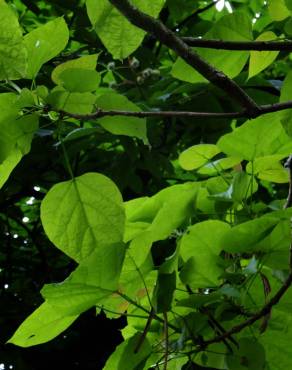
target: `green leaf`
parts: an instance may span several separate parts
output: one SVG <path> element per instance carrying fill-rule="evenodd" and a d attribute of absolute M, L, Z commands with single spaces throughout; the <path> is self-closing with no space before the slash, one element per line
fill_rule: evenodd
<path fill-rule="evenodd" d="M 41 219 L 46 233 L 50 240 L 60 249 L 75 260 L 80 261 L 88 256 L 96 249 L 112 244 L 121 242 L 123 240 L 125 217 L 121 194 L 116 186 L 109 178 L 97 173 L 88 173 L 68 181 L 57 184 L 50 190 L 44 199 L 41 206 Z"/>
<path fill-rule="evenodd" d="M 292 11 L 292 1 L 290 0 L 285 0 L 285 4 L 287 8 L 291 11 Z"/>
<path fill-rule="evenodd" d="M 213 28 L 204 35 L 204 38 L 209 39 L 216 39 L 228 41 L 251 41 L 252 39 L 251 19 L 243 12 L 235 12 L 235 13 L 224 16 L 215 24 Z M 249 56 L 249 53 L 245 51 L 219 51 L 212 49 L 204 49 L 196 48 L 198 54 L 204 59 L 231 78 L 237 76 L 241 71 L 245 65 Z M 174 77 L 187 82 L 195 83 L 206 82 L 206 79 L 180 58 L 178 58 L 174 65 L 171 72 Z"/>
<path fill-rule="evenodd" d="M 269 7 L 269 14 L 273 21 L 281 21 L 290 16 L 290 12 L 287 8 L 285 2 L 285 0 L 270 0 L 268 1 Z"/>
<path fill-rule="evenodd" d="M 100 74 L 94 70 L 90 70 L 78 68 L 68 68 L 61 72 L 58 77 L 61 81 L 61 85 L 69 92 L 75 92 L 79 93 L 95 91 L 98 87 L 100 83 L 101 79 Z"/>
<path fill-rule="evenodd" d="M 140 302 L 141 300 L 146 299 L 148 303 L 148 295 L 152 294 L 157 278 L 157 271 L 153 271 L 154 266 L 153 265 L 152 259 L 149 252 L 141 264 L 131 255 L 131 251 L 127 250 L 119 282 L 119 292 L 125 294 L 132 299 L 135 299 Z M 99 308 L 102 308 L 108 317 L 118 317 L 127 311 L 133 309 L 133 306 L 124 298 L 117 294 L 112 294 L 107 300 L 103 300 Z"/>
<path fill-rule="evenodd" d="M 208 366 L 207 369 L 214 369 L 218 370 L 220 369 L 225 370 L 226 368 L 226 364 L 225 355 L 227 351 L 227 349 L 224 343 L 214 343 L 216 344 L 211 344 L 206 350 L 206 351 L 199 353 L 197 357 L 196 355 L 196 361 L 194 361 L 204 367 Z"/>
<path fill-rule="evenodd" d="M 20 326 L 8 342 L 23 347 L 28 347 L 44 343 L 54 338 L 63 331 L 67 328 L 75 321 L 78 316 L 75 315 L 69 316 L 64 315 L 54 308 L 50 306 L 46 301 L 26 319 Z"/>
<path fill-rule="evenodd" d="M 267 216 L 263 216 L 259 218 L 239 224 L 231 229 L 221 238 L 220 243 L 221 250 L 232 253 L 237 253 L 254 252 L 261 249 L 256 247 L 259 242 L 272 232 L 272 231 L 280 220 L 276 217 L 271 216 L 273 215 L 269 215 Z"/>
<path fill-rule="evenodd" d="M 267 362 L 271 370 L 277 370 L 288 369 L 291 365 L 291 349 L 287 344 L 291 342 L 292 338 L 292 318 L 291 313 L 286 313 L 279 311 L 276 306 L 273 310 L 273 314 L 269 322 L 269 328 L 265 332 L 260 338 L 261 343 L 264 347 L 266 352 Z"/>
<path fill-rule="evenodd" d="M 218 285 L 218 279 L 223 271 L 219 264 L 219 255 L 221 251 L 221 246 L 220 239 L 228 232 L 230 228 L 228 224 L 217 220 L 208 220 L 196 224 L 190 227 L 187 232 L 183 237 L 180 244 L 180 250 L 182 258 L 186 261 L 186 265 L 182 269 L 180 276 L 183 282 L 189 284 L 193 287 L 200 288 L 214 286 Z"/>
<path fill-rule="evenodd" d="M 289 72 L 285 78 L 281 89 L 280 102 L 285 102 L 291 100 L 292 90 L 292 71 L 289 71 Z M 285 131 L 290 138 L 292 137 L 292 110 L 288 109 L 280 113 L 281 112 L 278 113 L 281 119 L 281 122 L 285 130 Z"/>
<path fill-rule="evenodd" d="M 46 285 L 41 292 L 43 296 L 49 304 L 60 312 L 67 315 L 75 315 L 83 312 L 96 304 L 102 304 L 103 300 L 112 295 L 118 288 L 118 283 L 121 271 L 125 253 L 125 245 L 121 243 L 109 245 L 103 248 L 98 248 L 88 257 L 83 260 L 77 268 L 63 283 Z"/>
<path fill-rule="evenodd" d="M 143 363 L 151 353 L 152 349 L 150 344 L 147 338 L 143 341 L 142 345 L 139 350 L 140 351 L 135 351 L 140 340 L 141 333 L 136 333 L 132 338 L 128 339 L 120 344 L 116 349 L 114 353 L 110 356 L 105 365 L 104 370 L 134 370 L 138 369 L 138 365 Z"/>
<path fill-rule="evenodd" d="M 98 120 L 98 123 L 106 130 L 116 135 L 123 135 L 132 137 L 136 137 L 144 141 L 145 145 L 148 143 L 147 134 L 146 119 L 133 117 L 119 116 L 112 117 L 108 116 L 109 117 L 104 117 Z M 137 112 L 141 110 L 139 107 L 130 101 L 123 95 L 115 94 L 104 94 L 97 98 L 96 103 L 97 107 L 104 110 L 112 110 L 135 111 Z"/>
<path fill-rule="evenodd" d="M 220 149 L 215 145 L 211 144 L 198 144 L 200 145 L 195 145 L 189 148 L 180 154 L 179 159 L 179 163 L 182 168 L 186 170 L 193 170 L 198 168 L 202 166 L 206 163 L 212 158 L 219 153 L 220 153 Z"/>
<path fill-rule="evenodd" d="M 2 135 L 3 143 L 1 144 L 2 150 L 0 150 L 1 157 L 0 168 L 0 188 L 2 187 L 9 177 L 12 171 L 20 161 L 24 155 L 26 155 L 30 150 L 32 139 L 38 127 L 38 116 L 34 114 L 17 117 L 10 116 L 10 119 L 0 120 L 0 129 L 3 134 Z"/>
<path fill-rule="evenodd" d="M 198 170 L 198 173 L 202 175 L 209 175 L 207 176 L 217 175 L 225 170 L 233 168 L 240 164 L 241 160 L 240 158 L 234 157 L 226 157 L 228 158 L 223 158 L 213 161 L 210 162 L 206 164 Z"/>
<path fill-rule="evenodd" d="M 76 59 L 70 60 L 64 63 L 58 65 L 53 71 L 51 76 L 54 83 L 58 85 L 62 84 L 62 79 L 60 78 L 60 74 L 64 72 L 65 70 L 70 69 L 84 69 L 88 70 L 95 71 L 97 63 L 98 54 L 94 54 L 90 55 L 86 55 Z"/>
<path fill-rule="evenodd" d="M 161 191 L 152 197 L 143 202 L 140 207 L 138 207 L 127 220 L 131 222 L 149 222 L 149 227 L 145 228 L 143 232 L 138 234 L 131 242 L 130 247 L 131 253 L 136 253 L 139 255 L 133 254 L 133 256 L 137 261 L 138 265 L 144 261 L 152 243 L 155 241 L 166 239 L 174 231 L 178 228 L 194 213 L 195 199 L 200 185 L 197 183 L 187 183 L 180 185 L 175 185 L 167 188 Z M 125 207 L 132 203 L 128 202 Z"/>
<path fill-rule="evenodd" d="M 280 117 L 279 113 L 272 113 L 257 118 L 253 120 L 246 121 L 243 125 L 237 128 L 232 132 L 221 137 L 218 142 L 217 145 L 224 153 L 230 156 L 234 156 L 251 161 L 258 157 L 262 157 L 268 155 L 279 154 L 288 155 L 292 150 L 292 145 L 291 141 L 285 132 L 280 122 Z"/>
<path fill-rule="evenodd" d="M 251 176 L 246 173 L 241 171 L 236 173 L 233 178 L 232 183 L 226 191 L 224 192 L 210 195 L 209 198 L 212 199 L 230 202 L 234 202 L 235 204 L 239 204 L 247 199 L 258 190 L 258 186 L 256 180 Z"/>
<path fill-rule="evenodd" d="M 27 49 L 28 55 L 28 67 L 26 77 L 32 79 L 34 79 L 39 71 L 43 64 L 47 62 L 59 54 L 66 46 L 68 42 L 69 38 L 69 31 L 64 19 L 60 17 L 41 26 L 27 34 L 24 38 L 25 45 Z"/>
<path fill-rule="evenodd" d="M 87 0 L 86 3 L 88 15 L 91 22 L 96 32 L 108 51 L 112 54 L 115 59 L 124 59 L 127 57 L 139 47 L 142 42 L 145 35 L 144 31 L 134 26 L 107 0 Z M 142 11 L 154 17 L 158 16 L 164 4 L 165 0 L 133 0 L 131 3 Z"/>
<path fill-rule="evenodd" d="M 176 273 L 175 271 L 169 274 L 167 273 L 159 273 L 158 276 L 156 285 L 154 290 L 154 294 L 153 298 L 154 302 L 155 312 L 160 313 L 167 312 L 171 310 L 174 292 L 176 288 Z"/>
<path fill-rule="evenodd" d="M 57 110 L 62 110 L 69 113 L 76 114 L 90 114 L 94 108 L 96 97 L 94 94 L 88 92 L 82 93 L 71 93 L 64 90 L 60 87 L 55 87 L 57 88 L 53 89 L 47 99 L 47 101 L 51 106 Z"/>
<path fill-rule="evenodd" d="M 279 51 L 251 51 L 250 55 L 249 72 L 249 78 L 250 78 L 258 74 L 272 64 L 277 57 L 279 53 Z M 263 33 L 254 41 L 268 41 L 277 39 L 277 37 L 273 32 L 269 31 Z"/>
<path fill-rule="evenodd" d="M 23 41 L 22 32 L 15 13 L 4 1 L 0 3 L 0 80 L 14 80 L 22 78 L 25 75 L 27 66 L 27 52 Z"/>
<path fill-rule="evenodd" d="M 283 155 L 271 155 L 273 156 L 268 156 L 256 158 L 254 162 L 249 162 L 246 168 L 246 171 L 251 174 L 252 173 L 259 178 L 259 179 L 277 183 L 287 183 L 289 180 L 289 175 L 287 170 L 283 166 L 280 162 L 281 159 L 283 159 Z"/>
<path fill-rule="evenodd" d="M 241 338 L 238 342 L 239 344 L 239 348 L 235 350 L 233 354 L 226 354 L 226 360 L 229 370 L 265 370 L 265 350 L 263 346 L 252 337 L 248 338 Z"/>
<path fill-rule="evenodd" d="M 2 163 L 7 157 L 14 147 L 15 143 L 15 139 L 18 137 L 19 133 L 18 127 L 14 124 L 11 125 L 11 121 L 15 121 L 18 114 L 18 110 L 16 106 L 17 96 L 12 93 L 2 93 L 0 96 L 0 107 L 1 111 L 0 116 L 0 127 L 1 131 L 0 142 L 0 163 Z"/>

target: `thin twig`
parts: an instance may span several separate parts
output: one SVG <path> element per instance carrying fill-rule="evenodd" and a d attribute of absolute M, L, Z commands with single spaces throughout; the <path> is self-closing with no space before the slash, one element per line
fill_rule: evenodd
<path fill-rule="evenodd" d="M 250 117 L 256 116 L 259 112 L 259 107 L 250 96 L 246 94 L 244 90 L 232 80 L 223 73 L 215 68 L 203 59 L 177 36 L 176 34 L 169 29 L 160 21 L 142 12 L 131 4 L 128 0 L 109 0 L 132 24 L 144 30 L 145 31 L 155 35 L 155 37 L 165 45 L 174 51 L 179 56 L 202 75 L 210 82 L 221 89 L 234 100 L 238 102 L 242 107 L 246 109 L 246 114 Z"/>
<path fill-rule="evenodd" d="M 140 349 L 143 344 L 147 334 L 151 326 L 152 321 L 153 321 L 155 311 L 152 307 L 149 315 L 145 326 L 143 332 L 140 337 L 134 351 L 134 353 L 138 353 Z"/>
<path fill-rule="evenodd" d="M 274 41 L 228 41 L 212 39 L 206 39 L 190 37 L 181 37 L 182 40 L 188 45 L 192 47 L 208 48 L 212 49 L 227 50 L 244 50 L 248 51 L 252 50 L 257 51 L 292 51 L 292 40 Z"/>
<path fill-rule="evenodd" d="M 164 321 L 164 329 L 165 347 L 164 364 L 164 370 L 167 370 L 169 351 L 169 341 L 168 336 L 169 338 L 168 329 L 168 320 L 167 313 L 165 312 L 163 313 Z"/>
<path fill-rule="evenodd" d="M 89 114 L 81 114 L 73 113 L 62 111 L 56 111 L 64 117 L 68 117 L 84 121 L 94 120 L 100 118 L 108 116 L 121 116 L 143 118 L 166 118 L 170 117 L 175 118 L 207 118 L 220 119 L 249 118 L 248 110 L 246 110 L 235 112 L 203 112 L 181 111 L 140 111 L 106 110 L 99 109 L 94 112 Z M 288 109 L 292 109 L 292 100 L 290 101 L 284 102 L 259 106 L 257 117 L 263 115 Z"/>

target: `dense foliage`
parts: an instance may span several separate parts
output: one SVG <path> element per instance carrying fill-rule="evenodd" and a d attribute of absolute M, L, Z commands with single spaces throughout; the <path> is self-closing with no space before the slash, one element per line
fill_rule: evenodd
<path fill-rule="evenodd" d="M 33 365 L 33 357 L 41 362 L 43 347 L 49 353 L 67 353 L 74 361 L 59 363 L 61 368 L 70 368 L 118 370 L 167 369 L 284 370 L 292 366 L 292 259 L 290 255 L 292 204 L 292 54 L 292 0 L 286 0 L 101 0 L 0 0 L 0 223 L 1 335 L 3 355 L 0 359 L 2 368 L 45 369 L 46 364 Z M 90 347 L 87 330 L 100 331 L 95 316 L 116 319 L 123 337 L 113 353 L 103 353 L 104 342 L 95 353 L 75 361 L 76 353 Z"/>

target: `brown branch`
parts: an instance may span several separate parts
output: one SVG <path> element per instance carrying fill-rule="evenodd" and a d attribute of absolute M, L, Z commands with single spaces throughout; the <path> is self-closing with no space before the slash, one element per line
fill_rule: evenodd
<path fill-rule="evenodd" d="M 209 118 L 218 119 L 227 118 L 231 119 L 236 118 L 249 118 L 248 110 L 246 110 L 235 112 L 202 112 L 180 111 L 134 111 L 112 110 L 107 111 L 99 109 L 93 113 L 87 114 L 83 114 L 71 113 L 63 111 L 55 111 L 60 114 L 64 117 L 68 117 L 76 119 L 85 121 L 89 120 L 93 120 L 107 116 L 121 116 L 143 118 L 160 118 L 174 117 L 181 118 Z M 260 116 L 269 113 L 276 112 L 289 109 L 292 109 L 292 101 L 287 101 L 287 102 L 264 105 L 258 106 L 259 110 L 256 116 Z"/>
<path fill-rule="evenodd" d="M 259 113 L 259 108 L 255 102 L 246 94 L 244 90 L 222 72 L 215 68 L 203 59 L 160 21 L 142 12 L 135 7 L 127 0 L 109 0 L 131 23 L 147 32 L 154 34 L 157 39 L 165 45 L 177 53 L 180 57 L 201 74 L 210 82 L 221 89 L 233 99 L 239 103 L 242 107 L 246 109 L 246 115 L 251 118 L 257 116 Z"/>
<path fill-rule="evenodd" d="M 79 114 L 71 113 L 63 111 L 57 111 L 60 113 L 65 117 L 65 116 L 73 118 L 80 120 L 92 120 L 100 118 L 107 116 L 123 116 L 130 117 L 145 118 L 149 117 L 158 118 L 160 117 L 165 118 L 169 117 L 190 118 L 237 118 L 245 116 L 244 112 L 217 113 L 207 112 L 200 112 L 178 111 L 128 111 L 114 110 L 106 111 L 102 110 L 98 110 L 90 114 Z"/>
<path fill-rule="evenodd" d="M 181 37 L 182 40 L 188 45 L 192 47 L 208 48 L 212 49 L 227 50 L 244 50 L 248 51 L 252 50 L 257 51 L 292 51 L 292 40 L 278 41 L 228 41 L 213 39 L 207 39 L 191 37 Z"/>

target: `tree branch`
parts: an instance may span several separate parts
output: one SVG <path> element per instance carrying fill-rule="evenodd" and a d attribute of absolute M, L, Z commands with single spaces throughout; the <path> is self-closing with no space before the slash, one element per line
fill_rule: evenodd
<path fill-rule="evenodd" d="M 208 48 L 212 49 L 231 50 L 245 50 L 250 51 L 248 50 L 261 51 L 292 51 L 292 40 L 278 41 L 227 41 L 212 39 L 206 39 L 190 37 L 181 37 L 182 41 L 188 45 L 192 47 Z"/>
<path fill-rule="evenodd" d="M 157 39 L 177 53 L 178 55 L 201 74 L 209 81 L 221 89 L 233 99 L 237 101 L 246 111 L 247 116 L 251 118 L 257 116 L 259 112 L 259 108 L 255 102 L 245 93 L 243 89 L 230 79 L 222 72 L 216 69 L 203 59 L 160 21 L 142 12 L 135 7 L 127 0 L 109 0 L 131 23 L 147 32 L 154 34 Z"/>
<path fill-rule="evenodd" d="M 84 121 L 93 120 L 104 117 L 109 116 L 121 116 L 143 118 L 165 118 L 169 117 L 186 118 L 209 118 L 218 119 L 227 118 L 231 119 L 236 118 L 249 118 L 248 110 L 246 110 L 235 112 L 203 112 L 181 111 L 134 111 L 112 110 L 107 111 L 99 109 L 94 112 L 89 114 L 83 114 L 71 113 L 64 111 L 55 111 L 60 114 L 64 117 L 68 117 Z M 290 101 L 265 105 L 258 106 L 259 110 L 257 116 L 289 109 L 292 109 L 292 100 Z"/>

